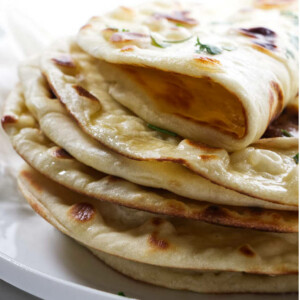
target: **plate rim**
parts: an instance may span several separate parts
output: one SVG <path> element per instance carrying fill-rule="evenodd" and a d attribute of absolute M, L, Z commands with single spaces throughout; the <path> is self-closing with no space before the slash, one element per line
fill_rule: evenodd
<path fill-rule="evenodd" d="M 0 251 L 0 279 L 28 293 L 46 300 L 51 299 L 55 296 L 55 299 L 68 299 L 105 300 L 117 300 L 124 299 L 123 297 L 107 292 L 92 288 L 53 276 L 37 270 L 24 264 L 19 262 L 6 254 Z"/>

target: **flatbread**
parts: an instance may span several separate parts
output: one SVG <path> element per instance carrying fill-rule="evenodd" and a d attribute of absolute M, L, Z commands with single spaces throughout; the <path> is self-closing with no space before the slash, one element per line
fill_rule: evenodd
<path fill-rule="evenodd" d="M 298 206 L 298 167 L 293 157 L 298 153 L 298 139 L 292 137 L 280 139 L 273 147 L 262 145 L 263 141 L 259 141 L 259 146 L 252 145 L 246 148 L 232 153 L 220 148 L 211 148 L 203 144 L 184 139 L 169 136 L 148 128 L 146 122 L 133 115 L 113 100 L 107 92 L 107 83 L 102 75 L 102 70 L 108 66 L 104 62 L 95 60 L 83 52 L 75 44 L 66 42 L 62 43 L 56 42 L 54 46 L 42 55 L 41 68 L 54 92 L 85 132 L 108 147 L 121 154 L 133 159 L 147 161 L 171 161 L 182 165 L 215 183 L 237 192 L 270 202 L 294 207 Z"/>
<path fill-rule="evenodd" d="M 237 227 L 252 228 L 276 232 L 298 232 L 298 214 L 294 212 L 275 211 L 256 208 L 237 207 L 220 205 L 213 205 L 207 202 L 193 201 L 166 191 L 148 188 L 134 184 L 125 180 L 99 172 L 81 163 L 72 157 L 69 153 L 46 138 L 27 109 L 19 86 L 11 95 L 7 103 L 5 112 L 10 116 L 14 116 L 16 121 L 3 126 L 9 135 L 13 145 L 20 156 L 35 169 L 54 181 L 72 190 L 97 199 L 149 212 L 205 221 L 211 223 Z M 48 99 L 53 105 L 54 99 Z"/>
<path fill-rule="evenodd" d="M 24 195 L 34 209 L 49 222 L 53 224 L 59 223 L 64 228 L 63 232 L 88 247 L 100 251 L 126 259 L 152 265 L 194 271 L 227 271 L 274 275 L 297 274 L 298 264 L 298 249 L 297 234 L 290 233 L 274 233 L 243 229 L 239 229 L 213 225 L 185 219 L 170 217 L 164 217 L 95 200 L 70 191 L 51 181 L 31 169 L 25 169 L 20 172 L 19 185 Z"/>
<path fill-rule="evenodd" d="M 100 171 L 108 174 L 117 176 L 138 184 L 146 186 L 165 189 L 182 196 L 197 200 L 215 203 L 242 206 L 255 206 L 275 209 L 292 210 L 297 210 L 297 207 L 276 204 L 244 195 L 215 184 L 179 165 L 171 162 L 140 161 L 129 159 L 114 152 L 103 146 L 96 141 L 84 134 L 76 124 L 71 120 L 66 111 L 58 101 L 54 99 L 45 80 L 41 74 L 36 60 L 30 60 L 20 67 L 20 76 L 25 95 L 26 104 L 32 113 L 39 122 L 42 130 L 48 137 L 58 145 L 66 150 L 79 161 Z M 14 114 L 14 109 L 10 113 Z"/>
<path fill-rule="evenodd" d="M 77 40 L 82 49 L 95 57 L 114 64 L 111 72 L 107 73 L 113 84 L 110 91 L 114 98 L 149 123 L 174 132 L 183 137 L 232 151 L 243 149 L 260 138 L 271 121 L 279 115 L 287 103 L 293 100 L 298 90 L 297 36 L 298 32 L 296 18 L 297 8 L 288 7 L 269 10 L 259 8 L 254 1 L 218 1 L 212 0 L 199 3 L 177 2 L 148 2 L 132 8 L 121 7 L 103 16 L 94 17 L 80 30 Z"/>
<path fill-rule="evenodd" d="M 179 270 L 169 268 L 165 268 L 143 264 L 127 260 L 90 249 L 94 254 L 108 265 L 121 273 L 134 279 L 156 285 L 173 289 L 192 291 L 202 293 L 277 293 L 298 292 L 298 276 L 294 275 L 270 276 L 237 273 L 231 272 L 183 272 Z"/>
<path fill-rule="evenodd" d="M 88 247 L 95 255 L 107 264 L 125 275 L 141 281 L 174 289 L 181 289 L 204 293 L 246 293 L 244 292 L 259 293 L 296 292 L 298 287 L 298 275 L 284 275 L 272 276 L 233 272 L 200 272 L 161 267 L 137 262 L 112 255 Z M 39 199 L 49 197 L 49 190 L 47 190 L 49 181 L 45 184 L 44 180 L 38 175 L 30 170 L 28 174 L 32 177 L 24 177 L 24 173 L 19 178 L 19 185 L 24 195 L 34 210 L 59 230 L 65 234 L 70 235 L 70 230 L 57 220 Z M 84 222 L 77 222 L 79 227 L 85 226 Z M 82 216 L 87 219 L 88 215 L 83 212 Z M 52 189 L 50 198 L 52 198 L 54 190 Z"/>

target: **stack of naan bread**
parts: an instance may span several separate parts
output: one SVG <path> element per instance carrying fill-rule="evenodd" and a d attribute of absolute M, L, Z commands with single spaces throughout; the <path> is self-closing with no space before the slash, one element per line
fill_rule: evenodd
<path fill-rule="evenodd" d="M 285 0 L 210 1 L 193 3 L 161 2 L 145 3 L 135 8 L 121 7 L 101 17 L 93 17 L 79 32 L 76 38 L 67 38 L 56 42 L 42 54 L 23 63 L 19 70 L 20 82 L 7 99 L 2 124 L 18 154 L 30 165 L 21 170 L 18 181 L 21 190 L 33 209 L 54 226 L 86 247 L 107 264 L 124 274 L 142 281 L 170 288 L 212 293 L 247 292 L 293 292 L 297 290 L 298 256 L 298 113 L 297 16 L 294 2 Z"/>

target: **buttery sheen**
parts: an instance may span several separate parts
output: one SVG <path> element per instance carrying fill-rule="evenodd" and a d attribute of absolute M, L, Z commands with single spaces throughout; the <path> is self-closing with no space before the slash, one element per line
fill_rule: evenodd
<path fill-rule="evenodd" d="M 166 72 L 156 69 L 140 67 L 123 66 L 121 67 L 136 83 L 136 84 L 146 92 L 158 110 L 169 114 L 173 114 L 188 119 L 194 122 L 204 124 L 241 139 L 246 134 L 247 122 L 244 109 L 238 97 L 229 91 L 220 84 L 215 82 L 209 77 L 196 78 L 174 73 Z"/>

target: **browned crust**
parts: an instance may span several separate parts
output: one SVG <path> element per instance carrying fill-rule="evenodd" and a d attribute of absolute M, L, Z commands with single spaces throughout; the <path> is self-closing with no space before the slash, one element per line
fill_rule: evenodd
<path fill-rule="evenodd" d="M 87 98 L 92 101 L 96 101 L 99 102 L 99 100 L 93 95 L 84 88 L 81 86 L 77 85 L 73 85 L 73 87 L 76 91 L 78 95 L 83 97 Z"/>
<path fill-rule="evenodd" d="M 271 81 L 271 87 L 275 92 L 277 96 L 277 104 L 276 109 L 272 117 L 271 121 L 278 117 L 282 111 L 284 107 L 284 97 L 283 92 L 280 86 L 277 82 L 273 81 Z"/>
<path fill-rule="evenodd" d="M 213 205 L 214 207 L 218 207 L 218 209 L 214 208 L 213 209 L 209 208 L 197 211 L 190 212 L 181 205 L 179 206 L 169 205 L 167 211 L 151 207 L 148 207 L 142 203 L 139 205 L 127 205 L 115 199 L 94 194 L 87 194 L 75 188 L 59 182 L 63 186 L 80 194 L 89 196 L 101 200 L 127 207 L 160 214 L 193 219 L 195 220 L 199 220 L 214 224 L 235 227 L 240 227 L 252 229 L 256 229 L 266 231 L 288 233 L 293 233 L 298 232 L 298 226 L 292 226 L 284 222 L 282 224 L 278 225 L 261 220 L 257 218 L 262 211 L 266 211 L 270 214 L 277 213 L 277 210 L 271 210 L 259 208 L 230 207 L 225 205 L 221 207 L 217 205 Z M 298 213 L 289 211 L 280 211 L 280 214 L 284 220 L 298 220 Z M 49 177 L 49 175 L 37 170 L 46 177 L 57 182 L 56 178 Z M 246 213 L 250 214 L 247 219 L 238 217 L 241 213 L 242 217 Z M 25 157 L 18 153 L 29 165 L 35 169 L 29 161 L 27 161 Z M 119 178 L 112 176 L 108 176 L 112 179 L 119 180 Z M 189 199 L 188 202 L 195 203 L 198 201 Z M 212 210 L 214 210 L 215 214 L 212 214 Z M 211 205 L 207 204 L 210 208 Z"/>
<path fill-rule="evenodd" d="M 56 147 L 52 153 L 53 156 L 60 159 L 73 159 L 73 158 L 65 149 L 58 147 L 57 148 Z"/>
<path fill-rule="evenodd" d="M 40 193 L 44 192 L 43 191 L 42 187 L 36 183 L 36 182 L 32 176 L 31 177 L 31 172 L 30 172 L 26 170 L 22 170 L 20 173 L 22 177 L 23 176 L 26 179 L 29 184 L 34 187 L 34 189 Z"/>
<path fill-rule="evenodd" d="M 192 18 L 189 17 L 190 11 L 184 10 L 182 11 L 173 11 L 172 14 L 162 13 L 155 13 L 153 14 L 153 18 L 158 19 L 166 19 L 169 21 L 186 25 L 190 26 L 194 26 L 198 24 L 198 22 L 196 19 Z"/>
<path fill-rule="evenodd" d="M 285 223 L 278 225 L 257 219 L 259 213 L 265 209 L 257 208 L 232 207 L 226 206 L 210 205 L 208 204 L 206 209 L 191 212 L 186 209 L 184 205 L 176 206 L 172 204 L 169 205 L 167 210 L 161 210 L 154 207 L 149 207 L 142 203 L 139 205 L 127 205 L 115 199 L 94 194 L 87 194 L 81 191 L 56 180 L 56 177 L 51 177 L 47 174 L 37 169 L 19 153 L 20 156 L 33 168 L 46 177 L 73 191 L 83 195 L 92 197 L 96 199 L 131 208 L 169 216 L 188 218 L 218 225 L 255 229 L 265 231 L 288 233 L 294 233 L 298 232 L 298 226 L 292 226 Z M 290 221 L 293 219 L 298 220 L 298 212 L 288 212 L 280 211 L 282 218 Z M 246 213 L 250 214 L 247 219 L 238 217 L 241 213 L 242 217 Z M 271 214 L 278 212 L 275 210 L 265 210 Z M 197 204 L 197 201 L 188 200 L 186 201 Z M 118 178 L 113 176 L 109 176 L 110 178 L 118 180 Z"/>
<path fill-rule="evenodd" d="M 156 217 L 152 219 L 151 222 L 154 226 L 159 226 L 164 223 L 164 220 L 162 218 Z"/>
<path fill-rule="evenodd" d="M 70 55 L 64 54 L 62 54 L 58 57 L 56 57 L 51 59 L 56 65 L 64 67 L 72 68 L 76 68 L 76 65 L 74 61 Z"/>
<path fill-rule="evenodd" d="M 156 232 L 154 232 L 150 234 L 148 238 L 148 243 L 152 249 L 159 250 L 166 250 L 171 247 L 168 241 L 162 238 L 158 237 L 158 233 Z"/>
<path fill-rule="evenodd" d="M 5 128 L 8 124 L 13 124 L 17 122 L 18 120 L 15 116 L 9 115 L 4 115 L 1 119 L 1 124 L 4 130 Z"/>
<path fill-rule="evenodd" d="M 205 144 L 204 144 L 200 142 L 187 139 L 185 139 L 186 143 L 195 148 L 205 151 L 215 151 L 213 152 L 221 150 L 220 148 L 210 147 Z"/>
<path fill-rule="evenodd" d="M 49 85 L 47 77 L 45 73 L 41 72 L 41 74 L 45 83 L 45 87 L 46 87 L 49 94 L 48 97 L 50 99 L 58 99 L 57 95 L 56 95 L 54 90 L 52 89 L 50 83 Z"/>
<path fill-rule="evenodd" d="M 209 66 L 210 66 L 210 65 L 214 67 L 216 66 L 220 66 L 221 64 L 219 60 L 212 58 L 207 57 L 200 55 L 196 55 L 198 54 L 194 55 L 194 60 L 201 63 L 202 64 Z"/>
<path fill-rule="evenodd" d="M 277 49 L 276 40 L 277 35 L 275 32 L 268 28 L 264 27 L 253 27 L 251 28 L 242 28 L 238 29 L 238 32 L 243 35 L 251 38 L 252 44 L 251 46 L 255 49 L 269 55 L 273 55 L 272 51 L 276 50 Z"/>
<path fill-rule="evenodd" d="M 28 202 L 36 212 L 52 225 L 64 233 L 67 234 L 67 232 L 57 227 L 55 223 L 49 218 L 47 214 L 47 210 L 37 201 L 33 195 L 29 196 L 30 193 L 27 188 L 25 188 L 19 182 L 19 186 L 20 188 L 22 193 Z M 164 240 L 157 237 L 157 232 L 153 232 L 153 233 L 149 235 L 148 242 L 152 244 L 153 246 L 154 249 L 153 250 L 157 249 L 156 246 L 157 247 L 157 243 L 161 245 L 157 248 L 159 250 L 165 250 L 170 246 L 169 242 Z M 297 271 L 287 271 L 281 270 L 277 272 L 269 273 L 265 273 L 258 271 L 252 270 L 246 273 L 252 274 L 273 275 L 280 275 L 297 274 Z M 150 242 L 150 238 L 152 240 L 151 236 L 153 237 L 154 234 L 155 243 Z M 91 249 L 94 249 L 101 252 L 109 254 L 109 253 L 87 246 Z M 226 272 L 235 271 L 237 270 L 226 269 L 228 270 L 223 270 L 223 272 Z M 33 189 L 37 185 L 40 189 L 41 187 L 36 183 L 32 185 Z M 194 270 L 196 269 L 190 268 L 181 268 L 184 270 Z M 211 271 L 213 270 L 209 269 L 203 268 L 202 271 Z M 110 255 L 118 257 L 121 257 L 118 255 L 110 254 Z M 165 248 L 165 241 L 167 244 L 167 248 Z M 31 174 L 30 176 L 31 180 L 33 180 Z M 137 260 L 132 259 L 128 260 L 135 261 Z M 143 263 L 147 265 L 149 263 Z M 30 185 L 31 185 L 31 182 L 29 181 Z M 25 179 L 27 180 L 26 176 Z M 162 240 L 162 242 L 159 241 Z"/>
<path fill-rule="evenodd" d="M 120 49 L 121 52 L 130 52 L 134 51 L 134 47 L 130 45 L 126 46 L 125 46 Z"/>
<path fill-rule="evenodd" d="M 219 157 L 215 155 L 209 155 L 201 154 L 203 155 L 199 155 L 199 158 L 204 161 L 209 161 L 219 159 Z"/>
<path fill-rule="evenodd" d="M 80 31 L 83 30 L 87 29 L 92 27 L 92 25 L 88 23 L 88 24 L 83 25 L 80 29 Z"/>
<path fill-rule="evenodd" d="M 132 32 L 114 32 L 110 38 L 110 41 L 114 43 L 120 43 L 132 41 L 142 39 L 149 39 L 149 35 L 144 34 L 140 33 Z"/>
<path fill-rule="evenodd" d="M 85 222 L 89 221 L 94 218 L 95 214 L 95 209 L 92 204 L 84 202 L 85 203 L 77 203 L 73 205 L 72 206 L 69 210 L 69 216 L 73 219 L 79 222 Z"/>
<path fill-rule="evenodd" d="M 165 162 L 170 162 L 170 161 L 178 164 L 183 165 L 185 164 L 185 160 L 180 158 L 173 158 L 167 157 L 163 157 L 161 158 L 153 159 L 154 161 Z M 142 161 L 152 161 L 152 159 L 146 159 L 132 158 L 129 156 L 125 156 L 127 157 L 135 160 Z M 124 154 L 119 153 L 122 155 Z M 113 148 L 112 150 L 114 150 Z"/>
<path fill-rule="evenodd" d="M 275 101 L 274 96 L 272 88 L 269 92 L 269 104 L 270 110 L 269 115 L 267 128 L 272 121 L 273 116 L 272 114 L 273 106 Z"/>
<path fill-rule="evenodd" d="M 239 248 L 239 252 L 243 255 L 250 258 L 251 257 L 255 257 L 255 253 L 252 250 L 248 245 L 245 245 Z"/>
<path fill-rule="evenodd" d="M 261 9 L 276 9 L 288 6 L 295 2 L 295 0 L 256 0 L 255 2 L 255 6 Z"/>
<path fill-rule="evenodd" d="M 260 44 L 256 43 L 252 43 L 251 46 L 255 49 L 265 54 L 273 56 L 273 52 L 269 49 L 265 47 L 264 47 Z"/>
<path fill-rule="evenodd" d="M 204 210 L 204 214 L 207 219 L 223 219 L 228 217 L 228 213 L 223 209 L 220 207 L 216 205 L 210 205 Z"/>

